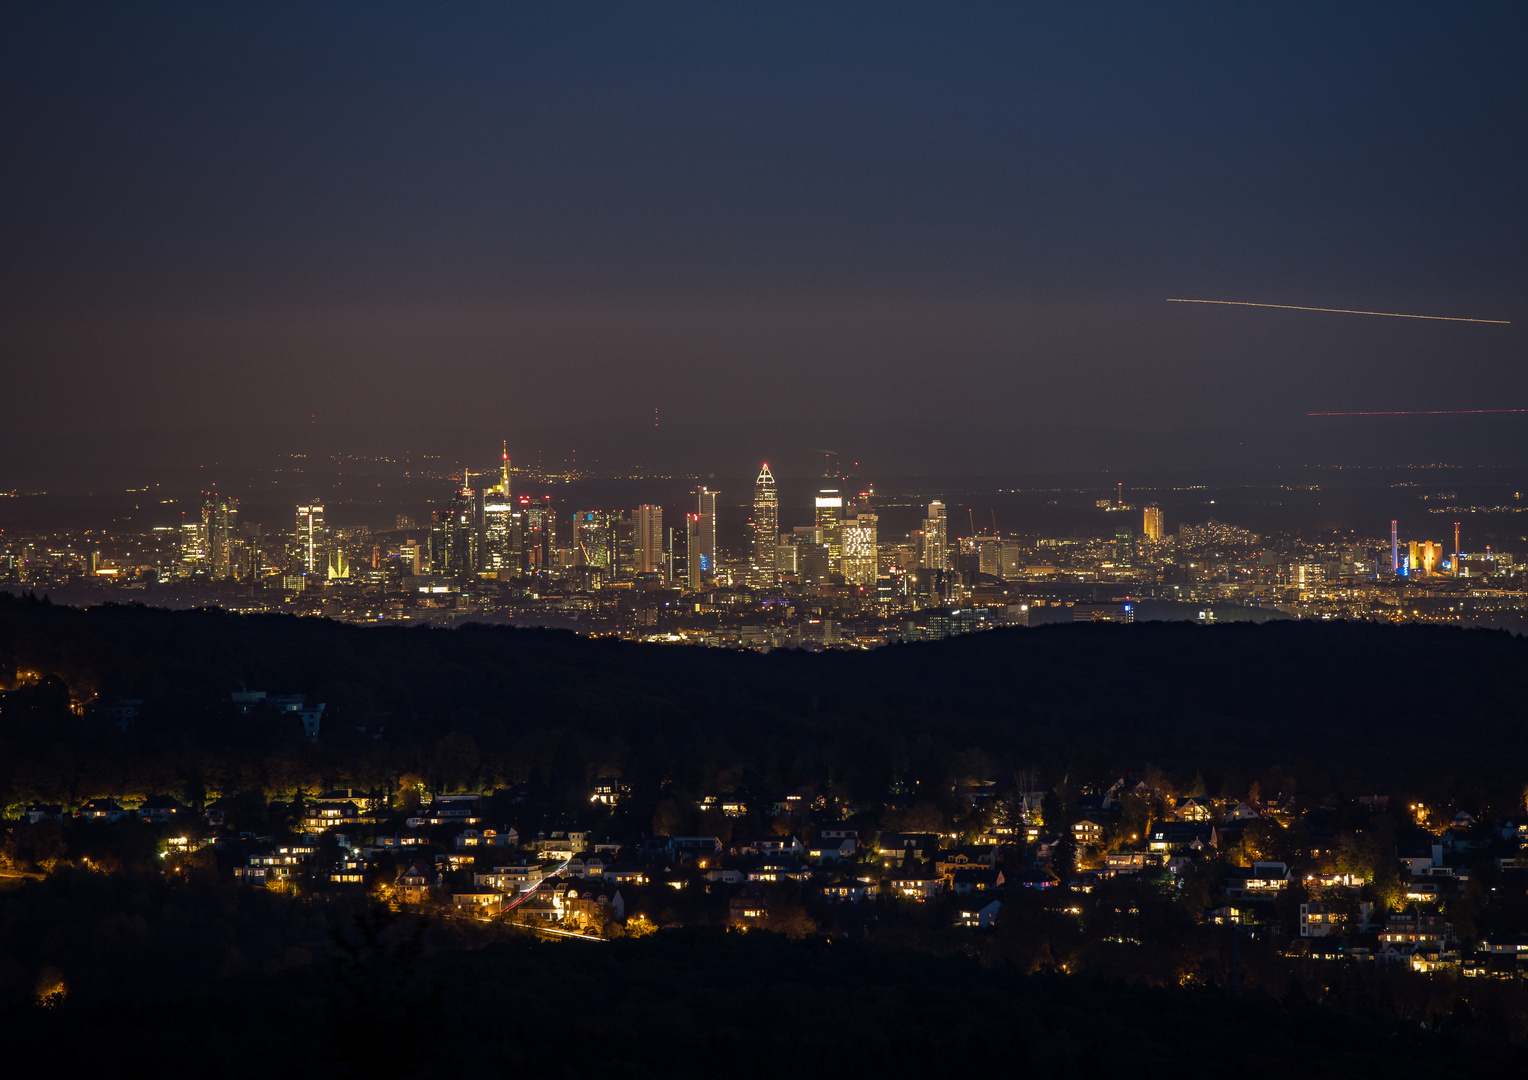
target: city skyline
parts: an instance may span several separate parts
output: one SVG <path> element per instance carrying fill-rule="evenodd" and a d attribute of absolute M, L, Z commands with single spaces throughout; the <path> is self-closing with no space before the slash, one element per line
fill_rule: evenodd
<path fill-rule="evenodd" d="M 411 479 L 425 499 L 378 521 L 378 510 L 335 524 L 333 500 L 303 499 L 291 505 L 289 525 L 271 524 L 227 492 L 207 491 L 178 513 L 179 525 L 135 530 L 0 529 L 0 588 L 44 589 L 85 603 L 138 592 L 172 605 L 209 603 L 243 612 L 292 610 L 360 623 L 446 625 L 481 619 L 656 642 L 690 642 L 734 648 L 877 648 L 890 643 L 1061 621 L 1348 619 L 1518 626 L 1528 615 L 1519 580 L 1528 569 L 1528 541 L 1510 531 L 1524 493 L 1495 482 L 1497 505 L 1466 505 L 1472 496 L 1435 488 L 1466 477 L 1453 469 L 1425 487 L 1402 477 L 1431 471 L 1324 472 L 1362 499 L 1349 510 L 1405 503 L 1412 512 L 1379 522 L 1368 509 L 1346 527 L 1316 527 L 1279 509 L 1293 496 L 1313 510 L 1334 493 L 1315 475 L 1300 483 L 1166 486 L 1097 478 L 1084 486 L 929 493 L 854 475 L 828 452 L 817 476 L 795 478 L 783 492 L 769 464 L 762 462 L 746 495 L 717 480 L 601 481 L 516 467 L 503 439 L 495 463 L 452 470 L 442 460 Z M 354 457 L 348 465 L 352 485 L 369 483 Z"/>

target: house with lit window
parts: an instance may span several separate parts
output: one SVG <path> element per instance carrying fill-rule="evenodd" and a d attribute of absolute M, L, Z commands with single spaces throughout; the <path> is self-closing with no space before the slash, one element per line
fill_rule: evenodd
<path fill-rule="evenodd" d="M 491 872 L 475 873 L 474 880 L 475 886 L 511 893 L 519 893 L 528 891 L 550 876 L 556 867 L 553 863 L 523 858 L 513 863 L 493 867 Z"/>
<path fill-rule="evenodd" d="M 962 905 L 957 916 L 957 925 L 963 927 L 984 929 L 995 925 L 997 918 L 1002 907 L 1001 901 L 994 899 L 980 906 L 970 904 Z"/>
<path fill-rule="evenodd" d="M 1290 879 L 1289 868 L 1284 862 L 1260 861 L 1249 867 L 1233 867 L 1228 870 L 1225 885 L 1227 896 L 1253 896 L 1258 895 L 1271 896 L 1288 886 Z"/>
<path fill-rule="evenodd" d="M 1090 815 L 1073 822 L 1070 828 L 1074 841 L 1081 847 L 1096 847 L 1102 843 L 1108 823 L 1097 816 Z"/>
<path fill-rule="evenodd" d="M 477 824 L 479 819 L 481 796 L 471 793 L 435 794 L 428 809 L 422 816 L 424 822 L 434 825 L 453 823 L 462 824 Z"/>
<path fill-rule="evenodd" d="M 607 865 L 607 859 L 598 853 L 586 856 L 576 855 L 569 861 L 564 875 L 571 878 L 601 878 Z"/>
<path fill-rule="evenodd" d="M 1313 901 L 1300 904 L 1300 937 L 1305 938 L 1326 937 L 1341 930 L 1341 916 L 1327 902 Z"/>
<path fill-rule="evenodd" d="M 1250 801 L 1239 801 L 1228 808 L 1224 816 L 1225 823 L 1230 824 L 1244 823 L 1261 818 L 1262 814 L 1260 808 Z"/>
<path fill-rule="evenodd" d="M 513 849 L 518 847 L 519 837 L 517 831 L 512 828 L 497 830 L 490 828 L 480 830 L 468 828 L 454 838 L 454 846 L 457 850 L 506 848 Z"/>
<path fill-rule="evenodd" d="M 744 926 L 757 925 L 768 916 L 768 904 L 761 889 L 754 887 L 747 887 L 729 900 L 728 921 L 734 925 Z"/>
<path fill-rule="evenodd" d="M 1480 952 L 1493 955 L 1510 955 L 1528 960 L 1528 935 L 1516 934 L 1493 934 L 1480 940 L 1477 947 Z"/>
<path fill-rule="evenodd" d="M 857 841 L 853 836 L 838 836 L 834 837 L 820 836 L 814 844 L 808 846 L 805 855 L 808 861 L 816 865 L 831 864 L 851 860 L 856 853 Z"/>
<path fill-rule="evenodd" d="M 401 901 L 406 904 L 423 904 L 429 899 L 431 888 L 439 883 L 433 871 L 424 864 L 416 863 L 408 867 L 398 879 L 398 894 Z"/>
<path fill-rule="evenodd" d="M 1433 867 L 1442 865 L 1443 845 L 1424 842 L 1401 842 L 1397 844 L 1397 856 L 1405 871 L 1413 875 L 1425 875 Z"/>
<path fill-rule="evenodd" d="M 332 884 L 364 884 L 364 864 L 355 859 L 343 859 L 328 873 L 327 880 Z"/>
<path fill-rule="evenodd" d="M 1212 802 L 1206 797 L 1187 797 L 1175 800 L 1173 808 L 1173 814 L 1177 821 L 1192 822 L 1210 822 L 1213 818 L 1214 811 Z"/>
<path fill-rule="evenodd" d="M 1381 944 L 1403 954 L 1429 949 L 1435 951 L 1446 949 L 1455 939 L 1453 925 L 1434 908 L 1419 907 L 1409 912 L 1393 912 L 1388 916 L 1385 928 L 1380 934 Z"/>
<path fill-rule="evenodd" d="M 934 857 L 935 870 L 945 878 L 947 888 L 953 884 L 953 876 L 957 871 L 990 868 L 995 857 L 996 849 L 989 846 L 952 848 L 938 853 Z"/>
<path fill-rule="evenodd" d="M 1148 832 L 1148 850 L 1155 852 L 1168 852 L 1201 851 L 1212 848 L 1218 848 L 1220 837 L 1216 826 L 1209 822 L 1188 822 L 1160 821 L 1152 824 Z"/>
<path fill-rule="evenodd" d="M 1155 868 L 1161 865 L 1162 859 L 1159 854 L 1136 851 L 1118 851 L 1106 853 L 1104 857 L 1105 869 L 1114 874 L 1137 874 L 1148 868 Z"/>
<path fill-rule="evenodd" d="M 1006 881 L 1002 870 L 989 867 L 957 870 L 950 877 L 950 886 L 955 895 L 963 897 L 996 892 Z"/>
<path fill-rule="evenodd" d="M 944 889 L 944 879 L 933 868 L 910 862 L 902 869 L 893 874 L 889 882 L 889 888 L 892 896 L 900 899 L 923 902 L 933 899 Z"/>
<path fill-rule="evenodd" d="M 876 843 L 877 854 L 881 861 L 891 864 L 899 864 L 908 860 L 920 862 L 932 857 L 939 849 L 938 836 L 934 834 L 914 833 L 884 832 L 878 835 Z"/>
<path fill-rule="evenodd" d="M 344 802 L 320 802 L 312 804 L 305 813 L 302 825 L 303 831 L 309 833 L 321 833 L 331 828 L 360 824 L 360 808 L 353 802 Z"/>
<path fill-rule="evenodd" d="M 555 830 L 549 833 L 539 833 L 533 844 L 544 856 L 564 861 L 569 860 L 576 854 L 587 849 L 589 845 L 589 832 L 582 830 Z"/>
<path fill-rule="evenodd" d="M 129 813 L 114 800 L 108 799 L 92 799 L 83 804 L 77 816 L 89 820 L 116 823 Z"/>
<path fill-rule="evenodd" d="M 596 779 L 590 799 L 592 804 L 615 807 L 629 793 L 629 788 L 621 782 L 620 777 L 604 776 Z"/>
<path fill-rule="evenodd" d="M 647 883 L 649 879 L 646 869 L 641 866 L 626 864 L 612 864 L 606 866 L 601 876 L 603 880 L 615 884 L 641 885 Z"/>
<path fill-rule="evenodd" d="M 781 837 L 777 836 L 766 836 L 760 837 L 751 842 L 750 846 L 760 854 L 778 856 L 786 856 L 800 859 L 805 853 L 805 846 L 795 835 Z"/>
<path fill-rule="evenodd" d="M 142 820 L 157 824 L 164 824 L 175 821 L 185 808 L 173 797 L 165 795 L 149 796 L 136 810 L 136 815 Z"/>
<path fill-rule="evenodd" d="M 505 898 L 503 893 L 490 890 L 474 890 L 470 891 L 452 893 L 453 907 L 460 912 L 469 912 L 484 916 L 498 913 L 502 906 Z"/>
<path fill-rule="evenodd" d="M 823 897 L 825 901 L 835 903 L 855 903 L 874 898 L 879 891 L 876 882 L 853 878 L 842 878 L 828 883 L 823 888 Z"/>
<path fill-rule="evenodd" d="M 801 882 L 809 879 L 811 872 L 809 868 L 793 860 L 788 859 L 766 858 L 763 862 L 749 870 L 747 875 L 749 882 L 777 883 L 787 881 Z"/>

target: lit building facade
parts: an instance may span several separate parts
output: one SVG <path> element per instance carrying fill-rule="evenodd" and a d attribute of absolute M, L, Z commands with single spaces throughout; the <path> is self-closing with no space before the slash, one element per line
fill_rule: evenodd
<path fill-rule="evenodd" d="M 543 572 L 554 566 L 557 537 L 555 512 L 550 503 L 550 495 L 537 500 L 522 496 L 519 500 L 523 531 L 523 545 L 525 564 L 529 569 Z"/>
<path fill-rule="evenodd" d="M 634 544 L 635 550 L 635 569 L 638 574 L 662 572 L 664 559 L 662 513 L 661 506 L 644 504 L 638 507 L 635 514 Z"/>
<path fill-rule="evenodd" d="M 820 534 L 820 542 L 827 547 L 830 571 L 839 569 L 842 555 L 842 528 L 844 500 L 837 489 L 821 489 L 815 499 L 815 514 L 814 523 Z"/>
<path fill-rule="evenodd" d="M 877 552 L 878 548 L 878 516 L 872 513 L 862 512 L 856 516 L 845 520 L 841 529 L 842 545 L 841 570 L 846 584 L 874 587 L 878 574 Z"/>
<path fill-rule="evenodd" d="M 1163 535 L 1163 520 L 1161 508 L 1153 506 L 1147 506 L 1143 512 L 1143 524 L 1142 535 L 1147 541 L 1159 542 Z"/>
<path fill-rule="evenodd" d="M 451 503 L 445 513 L 437 517 L 432 543 L 436 569 L 452 574 L 470 574 L 478 570 L 480 543 L 475 494 L 468 484 L 468 479 L 464 471 L 462 487 L 455 493 Z"/>
<path fill-rule="evenodd" d="M 480 556 L 480 570 L 496 576 L 512 575 L 520 566 L 520 528 L 519 517 L 511 496 L 510 463 L 506 442 L 501 453 L 500 483 L 482 493 L 482 540 Z"/>
<path fill-rule="evenodd" d="M 580 511 L 572 514 L 573 542 L 579 564 L 609 570 L 613 568 L 613 540 L 612 515 L 602 511 Z"/>
<path fill-rule="evenodd" d="M 685 525 L 684 566 L 684 583 L 686 588 L 693 591 L 700 589 L 704 580 L 709 574 L 710 565 L 703 550 L 704 513 L 691 513 L 686 515 Z"/>
<path fill-rule="evenodd" d="M 798 571 L 797 548 L 794 536 L 787 534 L 778 536 L 775 549 L 775 567 L 777 581 L 780 575 L 795 575 Z"/>
<path fill-rule="evenodd" d="M 928 506 L 920 540 L 920 567 L 939 570 L 948 569 L 949 561 L 947 543 L 947 508 L 941 501 L 932 501 Z"/>
<path fill-rule="evenodd" d="M 750 584 L 762 587 L 773 585 L 777 580 L 776 568 L 779 519 L 777 490 L 775 480 L 767 463 L 764 463 L 756 480 L 751 527 L 750 566 Z"/>
<path fill-rule="evenodd" d="M 296 521 L 297 556 L 303 571 L 310 574 L 318 571 L 326 556 L 327 529 L 325 523 L 325 507 L 317 502 L 297 506 Z"/>
<path fill-rule="evenodd" d="M 485 492 L 483 500 L 482 570 L 501 575 L 511 574 L 518 566 L 519 529 L 518 514 L 508 497 L 497 492 Z"/>
<path fill-rule="evenodd" d="M 206 552 L 211 575 L 216 579 L 227 580 L 236 577 L 239 561 L 236 555 L 238 500 L 224 496 L 212 496 L 204 504 L 202 514 Z"/>
<path fill-rule="evenodd" d="M 204 517 L 194 520 L 182 520 L 178 541 L 179 555 L 177 574 L 186 577 L 207 572 L 210 567 L 209 547 L 207 537 L 207 524 Z"/>
<path fill-rule="evenodd" d="M 716 507 L 718 493 L 703 486 L 696 490 L 697 499 L 696 524 L 694 532 L 695 542 L 691 547 L 690 555 L 692 562 L 697 560 L 703 577 L 714 577 L 716 572 L 717 550 Z"/>

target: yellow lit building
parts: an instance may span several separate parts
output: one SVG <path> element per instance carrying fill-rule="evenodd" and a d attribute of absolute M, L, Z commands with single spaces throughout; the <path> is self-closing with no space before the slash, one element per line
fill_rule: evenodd
<path fill-rule="evenodd" d="M 1408 546 L 1408 568 L 1411 573 L 1433 574 L 1441 562 L 1443 544 L 1439 542 L 1427 541 L 1411 541 Z"/>

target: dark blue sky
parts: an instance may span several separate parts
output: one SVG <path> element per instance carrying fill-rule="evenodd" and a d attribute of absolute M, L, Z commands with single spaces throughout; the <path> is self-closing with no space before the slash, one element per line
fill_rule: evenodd
<path fill-rule="evenodd" d="M 446 420 L 485 432 L 642 425 L 657 405 L 669 424 L 735 426 L 741 456 L 786 452 L 876 422 L 933 445 L 947 425 L 1001 434 L 1040 424 L 1165 433 L 1198 428 L 1299 433 L 1306 410 L 1528 406 L 1523 332 L 1528 326 L 1528 6 L 1340 3 L 1246 5 L 688 5 L 224 5 L 8 6 L 0 42 L 0 358 L 14 432 L 324 422 L 397 428 Z M 1507 327 L 1165 305 L 1165 296 L 1197 296 L 1513 319 Z M 766 446 L 773 422 L 790 448 Z"/>

